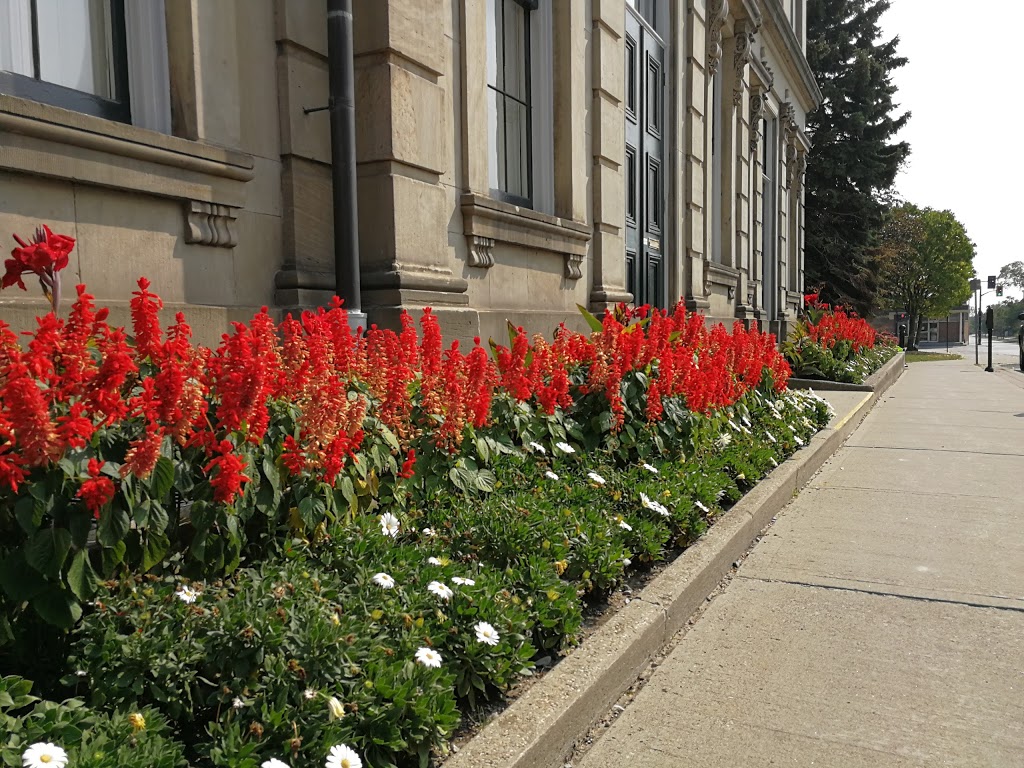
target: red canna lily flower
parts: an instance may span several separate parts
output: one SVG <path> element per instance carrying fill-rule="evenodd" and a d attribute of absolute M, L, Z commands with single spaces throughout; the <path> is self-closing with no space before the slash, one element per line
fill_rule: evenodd
<path fill-rule="evenodd" d="M 7 288 L 16 284 L 23 290 L 27 290 L 21 276 L 25 273 L 32 273 L 38 276 L 42 289 L 54 312 L 58 310 L 61 294 L 59 272 L 68 266 L 70 253 L 74 248 L 75 240 L 65 235 L 55 234 L 45 225 L 37 229 L 31 242 L 27 242 L 17 235 L 13 236 L 20 247 L 11 250 L 11 258 L 5 261 L 6 271 L 0 283 L 0 288 Z"/>

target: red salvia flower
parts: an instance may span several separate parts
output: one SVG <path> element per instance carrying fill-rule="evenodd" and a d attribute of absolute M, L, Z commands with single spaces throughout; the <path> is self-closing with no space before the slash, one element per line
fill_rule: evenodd
<path fill-rule="evenodd" d="M 94 458 L 89 460 L 88 469 L 90 479 L 83 482 L 77 494 L 92 514 L 94 518 L 98 520 L 102 510 L 113 498 L 116 492 L 116 487 L 112 479 L 101 475 L 103 462 Z"/>
<path fill-rule="evenodd" d="M 234 448 L 231 442 L 223 439 L 214 449 L 217 455 L 205 466 L 204 471 L 211 475 L 210 483 L 214 491 L 215 501 L 230 505 L 241 492 L 243 483 L 249 482 L 249 477 L 245 474 L 246 462 L 233 452 Z"/>

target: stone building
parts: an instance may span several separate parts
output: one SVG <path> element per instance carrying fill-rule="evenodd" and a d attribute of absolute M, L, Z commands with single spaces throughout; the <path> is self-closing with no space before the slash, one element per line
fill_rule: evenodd
<path fill-rule="evenodd" d="M 805 0 L 353 0 L 360 294 L 370 321 L 391 323 L 399 309 L 433 306 L 451 336 L 500 336 L 508 320 L 542 332 L 578 319 L 577 303 L 597 310 L 621 301 L 671 306 L 677 299 L 715 319 L 756 319 L 777 330 L 800 306 L 803 268 L 803 178 L 809 144 L 801 127 L 821 98 L 805 59 Z M 27 234 L 41 221 L 79 240 L 66 282 L 82 281 L 122 321 L 137 276 L 146 275 L 172 311 L 184 307 L 203 341 L 215 340 L 231 319 L 245 318 L 263 304 L 284 311 L 327 303 L 334 291 L 329 113 L 315 110 L 329 103 L 326 0 L 0 0 L 0 235 Z M 0 294 L 0 319 L 25 328 L 43 305 L 35 295 L 9 289 Z"/>

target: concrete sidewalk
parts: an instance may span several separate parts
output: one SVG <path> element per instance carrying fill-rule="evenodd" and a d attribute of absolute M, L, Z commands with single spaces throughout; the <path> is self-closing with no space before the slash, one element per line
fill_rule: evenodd
<path fill-rule="evenodd" d="M 1024 766 L 1024 390 L 965 361 L 912 364 L 850 439 L 781 515 L 723 591 L 657 669 L 635 699 L 573 767 L 786 766 Z"/>

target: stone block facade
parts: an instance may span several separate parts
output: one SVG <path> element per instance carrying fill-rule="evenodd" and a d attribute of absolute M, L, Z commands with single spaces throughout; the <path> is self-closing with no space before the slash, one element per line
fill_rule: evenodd
<path fill-rule="evenodd" d="M 716 320 L 756 320 L 781 332 L 800 306 L 803 278 L 803 179 L 809 145 L 802 126 L 821 98 L 805 60 L 805 0 L 354 0 L 358 213 L 363 308 L 372 323 L 394 324 L 400 310 L 433 306 L 452 337 L 503 337 L 507 321 L 547 334 L 561 322 L 579 325 L 578 304 L 596 311 L 624 300 L 670 306 L 678 300 Z M 50 89 L 17 51 L 33 46 L 33 29 L 15 16 L 29 0 L 10 0 L 11 19 L 0 19 L 0 236 L 30 233 L 39 221 L 78 239 L 67 282 L 85 281 L 98 300 L 123 317 L 136 277 L 146 275 L 171 309 L 192 307 L 200 339 L 214 343 L 230 322 L 266 305 L 282 313 L 326 304 L 334 293 L 331 149 L 328 104 L 326 0 L 110 0 L 111 13 L 97 24 L 123 25 L 122 51 L 111 48 L 109 59 L 128 74 L 120 118 L 84 106 L 68 88 Z M 44 305 L 35 296 L 9 290 L 0 294 L 0 319 L 24 328 Z"/>

